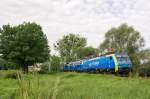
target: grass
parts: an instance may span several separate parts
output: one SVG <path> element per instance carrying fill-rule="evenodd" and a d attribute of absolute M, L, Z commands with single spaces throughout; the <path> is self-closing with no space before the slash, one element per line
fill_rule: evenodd
<path fill-rule="evenodd" d="M 55 73 L 53 74 L 34 74 L 24 75 L 19 79 L 21 80 L 6 78 L 0 78 L 0 99 L 29 99 L 150 99 L 150 79 L 148 78 L 135 78 L 119 77 L 112 75 L 93 74 L 79 73 Z"/>

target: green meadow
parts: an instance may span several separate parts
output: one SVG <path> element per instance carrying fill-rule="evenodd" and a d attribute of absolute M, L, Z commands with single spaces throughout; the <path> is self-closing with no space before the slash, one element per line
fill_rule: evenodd
<path fill-rule="evenodd" d="M 148 78 L 140 78 L 122 77 L 106 74 L 98 74 L 78 73 L 73 73 L 67 72 L 65 73 L 61 73 L 41 74 L 21 74 L 21 76 L 18 76 L 18 79 L 4 77 L 0 76 L 0 99 L 150 99 L 150 79 Z"/>

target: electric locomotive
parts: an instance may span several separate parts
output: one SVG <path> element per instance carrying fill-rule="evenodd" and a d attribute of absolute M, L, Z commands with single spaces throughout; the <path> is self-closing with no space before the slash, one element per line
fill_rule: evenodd
<path fill-rule="evenodd" d="M 77 61 L 71 62 L 65 65 L 63 68 L 64 71 L 68 71 L 83 72 L 105 72 L 120 73 L 129 73 L 132 69 L 132 63 L 128 55 L 124 53 L 109 53 L 111 54 L 107 54 L 92 58 L 88 59 L 85 59 Z"/>

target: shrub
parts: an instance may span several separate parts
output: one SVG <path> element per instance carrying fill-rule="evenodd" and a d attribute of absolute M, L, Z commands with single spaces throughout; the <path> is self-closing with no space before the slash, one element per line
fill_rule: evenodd
<path fill-rule="evenodd" d="M 57 72 L 61 70 L 61 66 L 60 61 L 61 63 L 61 58 L 57 56 L 53 55 L 52 57 L 51 55 L 51 69 L 53 72 Z"/>
<path fill-rule="evenodd" d="M 44 62 L 41 66 L 40 74 L 41 73 L 49 73 L 49 63 L 47 61 L 45 64 Z"/>
<path fill-rule="evenodd" d="M 61 63 L 60 65 L 61 61 L 61 57 L 60 57 L 53 55 L 54 56 L 50 56 L 50 60 L 42 64 L 41 67 L 40 73 L 51 73 L 54 72 L 52 73 L 57 72 L 61 71 Z M 49 66 L 50 66 L 50 67 L 49 68 Z"/>
<path fill-rule="evenodd" d="M 145 66 L 139 69 L 139 76 L 142 77 L 150 77 L 150 66 Z"/>
<path fill-rule="evenodd" d="M 18 74 L 16 70 L 1 70 L 0 73 L 0 77 L 7 78 L 17 79 Z"/>

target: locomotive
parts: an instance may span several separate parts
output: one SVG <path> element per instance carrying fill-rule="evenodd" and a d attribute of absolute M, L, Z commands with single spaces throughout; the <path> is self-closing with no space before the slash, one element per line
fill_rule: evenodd
<path fill-rule="evenodd" d="M 128 55 L 124 53 L 111 53 L 107 54 L 95 57 L 89 59 L 77 60 L 79 61 L 70 62 L 63 67 L 63 71 L 68 71 L 83 72 L 104 72 L 119 73 L 129 73 L 132 69 L 132 63 Z"/>

